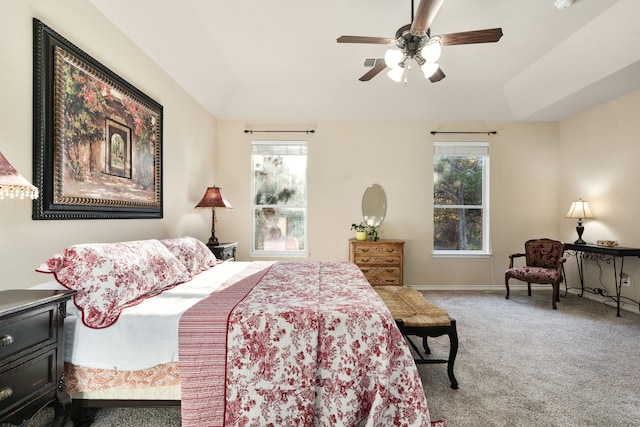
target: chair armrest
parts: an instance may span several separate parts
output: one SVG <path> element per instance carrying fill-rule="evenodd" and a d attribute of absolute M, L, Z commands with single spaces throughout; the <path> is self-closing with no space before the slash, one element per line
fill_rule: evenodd
<path fill-rule="evenodd" d="M 516 258 L 526 256 L 526 254 L 522 253 L 516 253 L 509 255 L 509 268 L 513 268 L 514 262 L 514 258 Z"/>

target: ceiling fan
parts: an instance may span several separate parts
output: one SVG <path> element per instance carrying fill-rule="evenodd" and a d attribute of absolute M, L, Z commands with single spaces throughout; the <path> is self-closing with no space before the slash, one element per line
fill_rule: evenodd
<path fill-rule="evenodd" d="M 446 77 L 436 61 L 440 58 L 441 46 L 495 42 L 499 41 L 503 34 L 502 29 L 498 28 L 461 32 L 431 36 L 430 26 L 445 0 L 420 0 L 414 19 L 414 4 L 412 0 L 411 5 L 412 22 L 398 29 L 394 38 L 359 36 L 342 36 L 337 39 L 337 43 L 390 44 L 394 43 L 399 50 L 390 49 L 386 52 L 384 61 L 376 61 L 372 69 L 360 77 L 359 81 L 369 81 L 387 67 L 391 69 L 388 74 L 391 79 L 400 83 L 404 75 L 406 83 L 406 71 L 410 66 L 408 59 L 414 59 L 431 82 L 437 82 Z"/>

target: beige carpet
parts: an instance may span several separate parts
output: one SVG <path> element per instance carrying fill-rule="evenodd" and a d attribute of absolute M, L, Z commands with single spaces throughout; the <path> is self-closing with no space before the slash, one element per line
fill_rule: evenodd
<path fill-rule="evenodd" d="M 551 310 L 551 291 L 534 290 L 533 297 L 527 297 L 524 289 L 514 289 L 510 300 L 505 300 L 503 290 L 493 292 L 425 292 L 427 298 L 449 312 L 457 321 L 460 344 L 455 370 L 460 386 L 459 390 L 452 390 L 446 373 L 446 365 L 420 365 L 419 369 L 433 420 L 446 419 L 448 427 L 531 426 L 640 426 L 640 316 L 624 310 L 621 318 L 616 317 L 614 308 L 570 294 L 559 302 L 557 310 Z M 180 426 L 179 408 L 168 409 L 104 409 L 99 412 L 94 427 L 130 426 Z M 448 340 L 442 337 L 430 340 L 434 357 L 447 358 Z M 28 426 L 47 425 L 42 416 Z"/>

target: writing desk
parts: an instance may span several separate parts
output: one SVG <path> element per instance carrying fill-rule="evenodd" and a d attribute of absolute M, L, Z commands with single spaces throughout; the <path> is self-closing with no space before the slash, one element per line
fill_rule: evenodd
<path fill-rule="evenodd" d="M 571 256 L 571 250 L 576 257 L 576 259 L 581 287 L 580 297 L 584 294 L 584 290 L 587 289 L 593 293 L 613 299 L 616 303 L 617 309 L 617 316 L 620 317 L 620 304 L 621 298 L 627 299 L 639 305 L 640 308 L 640 302 L 638 302 L 626 297 L 621 297 L 622 277 L 625 257 L 640 257 L 640 248 L 620 247 L 613 247 L 601 246 L 589 243 L 585 244 L 564 243 L 564 248 Z M 613 263 L 615 290 L 615 297 L 607 295 L 607 290 L 599 288 L 584 288 L 583 260 L 603 260 L 609 264 Z M 620 261 L 620 273 L 618 273 L 617 264 L 618 258 Z"/>

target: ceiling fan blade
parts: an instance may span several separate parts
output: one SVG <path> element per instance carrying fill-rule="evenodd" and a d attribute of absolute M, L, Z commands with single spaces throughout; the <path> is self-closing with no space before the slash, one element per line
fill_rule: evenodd
<path fill-rule="evenodd" d="M 492 29 L 478 30 L 472 31 L 453 33 L 440 35 L 441 45 L 446 46 L 453 45 L 496 42 L 499 41 L 503 34 L 501 27 Z"/>
<path fill-rule="evenodd" d="M 438 12 L 444 1 L 445 0 L 421 0 L 410 28 L 410 33 L 417 36 L 424 35 L 430 26 Z"/>
<path fill-rule="evenodd" d="M 338 43 L 354 43 L 377 44 L 387 44 L 394 41 L 395 39 L 379 37 L 359 36 L 340 36 L 337 40 Z"/>
<path fill-rule="evenodd" d="M 377 58 L 376 62 L 373 68 L 366 73 L 361 77 L 358 79 L 361 81 L 369 81 L 387 67 L 383 59 L 381 58 Z"/>
<path fill-rule="evenodd" d="M 434 83 L 438 82 L 446 77 L 446 76 L 442 70 L 440 69 L 442 68 L 438 68 L 438 70 L 428 79 L 433 83 Z"/>

